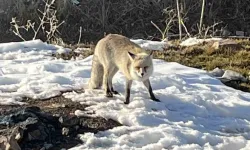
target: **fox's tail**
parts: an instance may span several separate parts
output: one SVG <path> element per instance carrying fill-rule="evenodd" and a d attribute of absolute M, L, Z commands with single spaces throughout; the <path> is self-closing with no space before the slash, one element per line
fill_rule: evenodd
<path fill-rule="evenodd" d="M 104 70 L 103 72 L 103 67 L 99 60 L 97 56 L 94 55 L 93 58 L 92 63 L 91 76 L 89 81 L 88 84 L 89 89 L 97 89 L 102 87 L 103 78 Z"/>

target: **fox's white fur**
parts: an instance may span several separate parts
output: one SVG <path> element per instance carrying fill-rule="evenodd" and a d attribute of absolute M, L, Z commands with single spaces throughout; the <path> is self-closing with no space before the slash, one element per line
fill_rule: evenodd
<path fill-rule="evenodd" d="M 151 99 L 158 101 L 153 94 L 149 79 L 153 72 L 152 53 L 153 52 L 149 53 L 138 45 L 132 42 L 127 38 L 121 35 L 115 34 L 109 34 L 98 42 L 96 46 L 93 58 L 91 76 L 89 83 L 89 88 L 94 89 L 99 88 L 103 85 L 107 97 L 112 97 L 114 92 L 115 95 L 119 92 L 114 91 L 112 84 L 112 78 L 119 69 L 123 73 L 126 78 L 126 102 L 124 103 L 129 104 L 130 90 L 133 79 L 134 80 L 142 81 L 147 88 L 148 88 Z"/>

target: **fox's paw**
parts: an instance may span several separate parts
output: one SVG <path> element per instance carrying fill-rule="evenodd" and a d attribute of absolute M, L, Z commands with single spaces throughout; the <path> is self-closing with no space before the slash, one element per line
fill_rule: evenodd
<path fill-rule="evenodd" d="M 112 91 L 112 93 L 116 95 L 120 93 L 116 91 Z"/>
<path fill-rule="evenodd" d="M 153 98 L 151 97 L 152 100 L 158 102 L 160 102 L 160 100 L 154 97 Z"/>
<path fill-rule="evenodd" d="M 126 101 L 125 103 L 124 101 L 124 104 L 128 104 L 130 103 Z"/>
<path fill-rule="evenodd" d="M 106 95 L 106 97 L 113 97 L 113 93 L 111 92 L 107 92 Z"/>

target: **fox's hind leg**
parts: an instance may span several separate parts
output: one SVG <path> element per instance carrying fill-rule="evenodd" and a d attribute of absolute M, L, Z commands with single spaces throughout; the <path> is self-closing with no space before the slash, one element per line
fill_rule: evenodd
<path fill-rule="evenodd" d="M 112 84 L 112 79 L 115 74 L 118 70 L 119 69 L 115 66 L 113 64 L 111 68 L 110 66 L 105 68 L 104 69 L 103 84 L 106 95 L 106 97 L 113 97 L 113 94 L 118 94 L 118 92 L 116 91 L 114 91 Z"/>
<path fill-rule="evenodd" d="M 115 74 L 117 73 L 118 69 L 117 67 L 113 67 L 111 70 L 109 77 L 108 81 L 109 79 L 108 83 L 109 82 L 110 89 L 113 94 L 120 94 L 118 92 L 114 90 L 112 82 L 112 80 Z"/>
<path fill-rule="evenodd" d="M 110 71 L 111 71 L 109 67 L 104 67 L 103 83 L 103 85 L 104 91 L 106 95 L 106 97 L 113 97 L 113 93 L 111 91 L 109 84 L 109 77 Z"/>

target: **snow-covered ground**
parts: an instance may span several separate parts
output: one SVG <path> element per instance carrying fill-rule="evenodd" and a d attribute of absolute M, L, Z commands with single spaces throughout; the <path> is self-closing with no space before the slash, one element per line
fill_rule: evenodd
<path fill-rule="evenodd" d="M 31 41 L 15 43 L 4 43 L 0 44 L 0 104 L 24 104 L 20 101 L 22 97 L 29 97 L 34 98 L 45 99 L 60 94 L 60 91 L 65 91 L 80 87 L 83 79 L 81 77 L 79 82 L 79 78 L 77 72 L 77 65 L 82 66 L 86 66 L 82 64 L 84 61 L 80 62 L 72 61 L 66 61 L 59 59 L 52 58 L 51 54 L 57 51 L 60 53 L 62 52 L 66 52 L 69 50 L 60 47 L 47 44 L 44 43 L 39 40 L 34 40 L 36 41 Z"/>
<path fill-rule="evenodd" d="M 205 71 L 188 67 L 172 62 L 166 62 L 159 60 L 154 60 L 154 73 L 150 80 L 156 96 L 162 102 L 155 102 L 150 100 L 146 89 L 140 82 L 133 82 L 131 94 L 131 101 L 129 105 L 123 104 L 124 98 L 124 87 L 125 79 L 121 73 L 116 74 L 113 81 L 114 87 L 122 95 L 117 95 L 113 98 L 106 98 L 101 90 L 91 90 L 85 89 L 85 93 L 80 94 L 75 92 L 65 93 L 64 96 L 78 102 L 90 105 L 87 109 L 90 113 L 95 112 L 94 116 L 100 116 L 116 120 L 123 124 L 122 126 L 95 134 L 89 133 L 80 136 L 84 143 L 71 150 L 82 149 L 146 149 L 150 150 L 171 149 L 177 150 L 212 149 L 220 149 L 231 150 L 242 149 L 247 150 L 250 146 L 250 93 L 242 92 L 223 85 L 220 81 L 212 77 Z M 22 104 L 21 97 L 26 96 L 34 98 L 48 98 L 60 94 L 60 92 L 85 87 L 90 75 L 92 55 L 85 59 L 69 60 L 67 61 L 51 57 L 51 53 L 58 51 L 66 51 L 62 47 L 45 44 L 40 41 L 29 41 L 27 42 L 0 44 L 0 104 Z M 76 115 L 85 115 L 86 112 L 76 111 Z"/>
<path fill-rule="evenodd" d="M 180 46 L 191 46 L 200 44 L 204 42 L 219 41 L 223 40 L 221 39 L 223 38 L 213 38 L 203 39 L 199 39 L 195 37 L 193 38 L 189 38 L 185 40 L 180 43 Z"/>
<path fill-rule="evenodd" d="M 141 46 L 142 48 L 150 50 L 164 50 L 164 48 L 168 48 L 166 47 L 171 46 L 171 44 L 166 41 L 152 41 L 140 39 L 131 39 L 131 41 Z"/>

